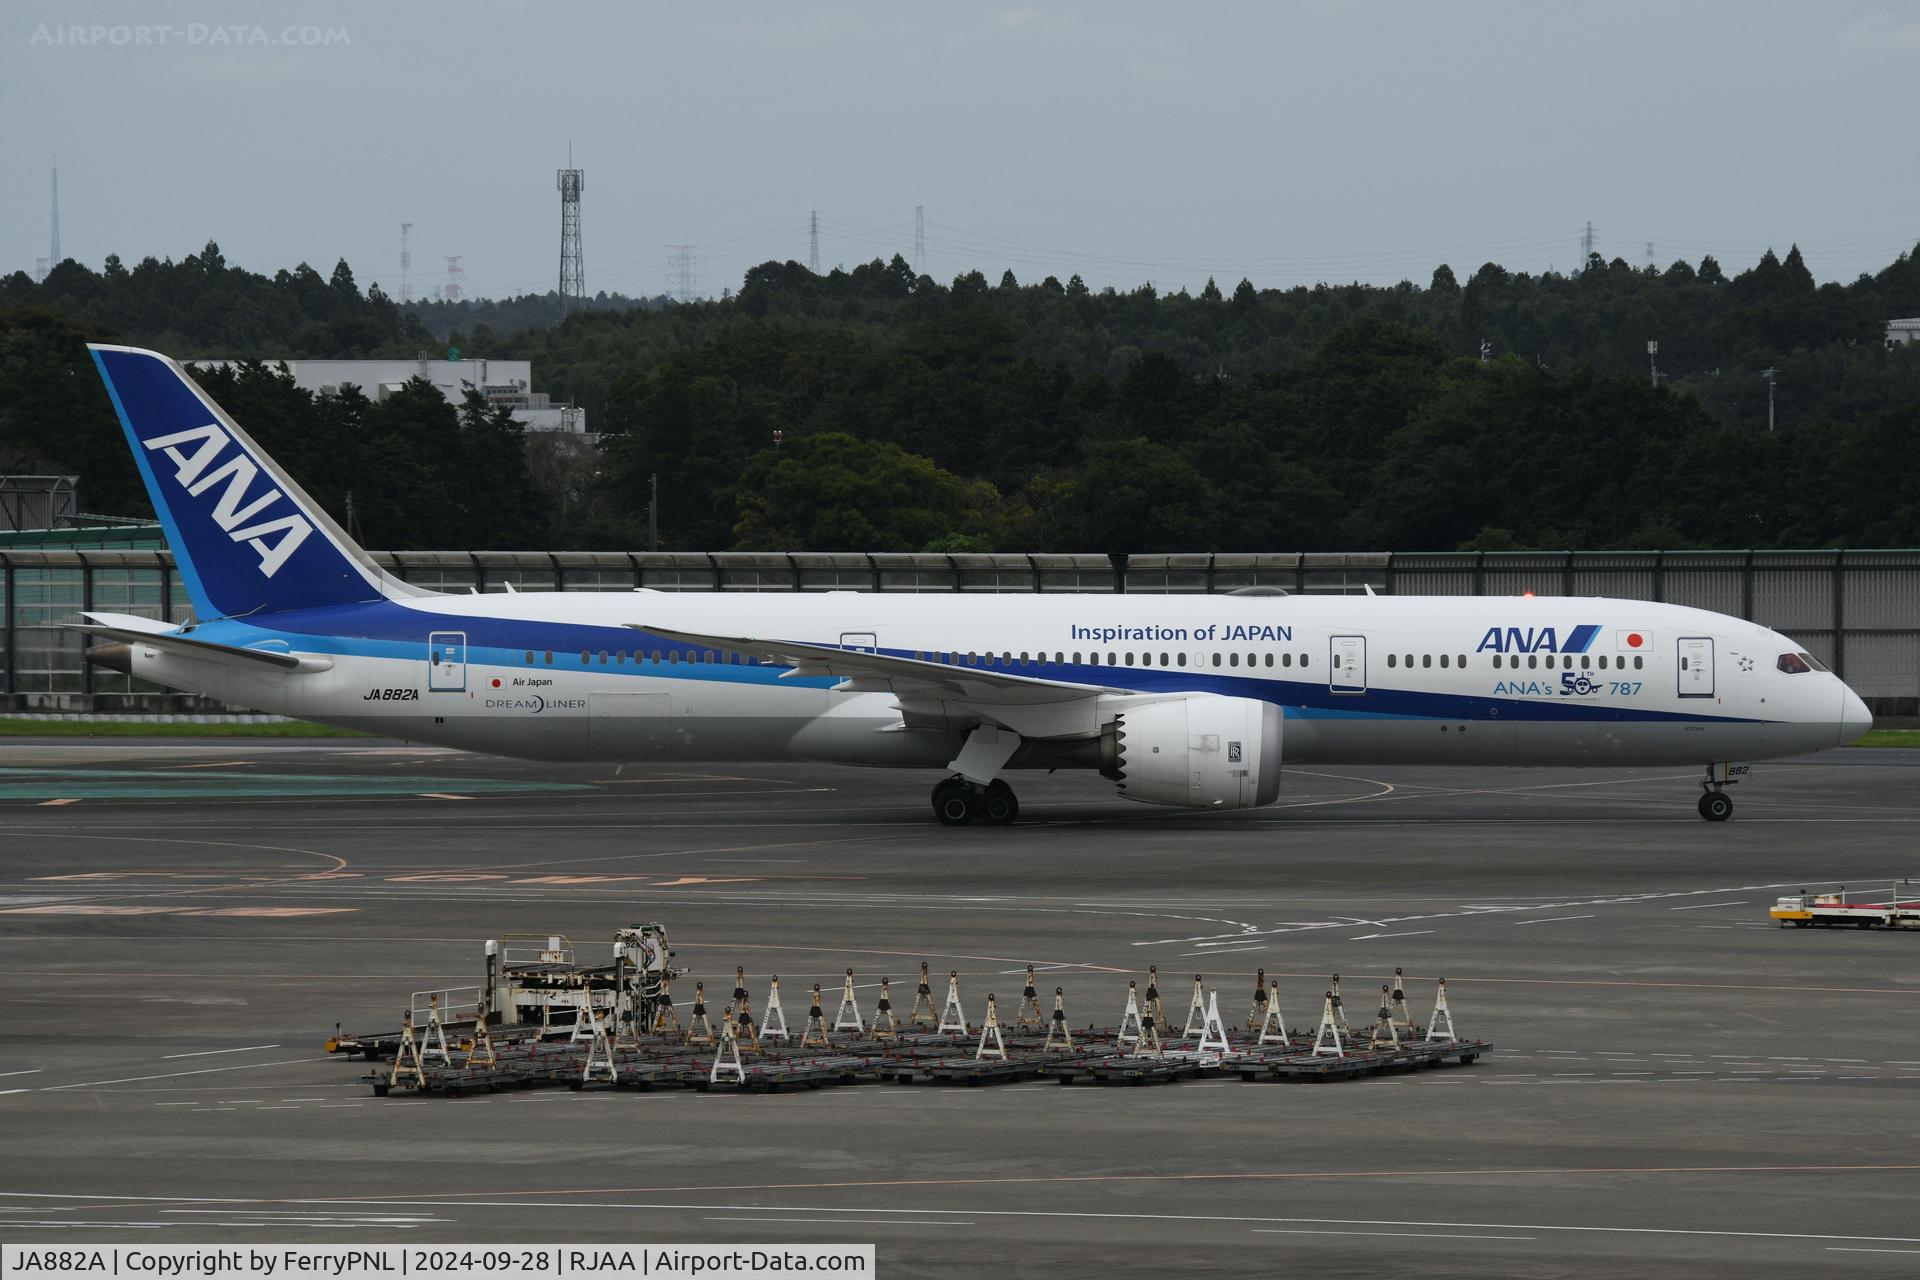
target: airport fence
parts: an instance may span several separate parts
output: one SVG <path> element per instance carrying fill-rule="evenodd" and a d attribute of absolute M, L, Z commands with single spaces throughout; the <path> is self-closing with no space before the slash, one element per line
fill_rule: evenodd
<path fill-rule="evenodd" d="M 1920 706 L 1920 550 L 1821 551 L 1099 554 L 924 554 L 408 551 L 372 553 L 381 566 L 408 582 L 442 592 L 655 590 L 1120 593 L 1217 593 L 1262 586 L 1295 594 L 1538 595 L 1600 596 L 1688 604 L 1761 622 L 1797 639 L 1841 675 L 1882 716 L 1913 716 Z M 0 711 L 87 714 L 218 712 L 224 708 L 84 663 L 81 635 L 56 626 L 89 609 L 177 621 L 191 610 L 170 553 L 160 549 L 0 549 L 4 625 L 0 627 Z"/>

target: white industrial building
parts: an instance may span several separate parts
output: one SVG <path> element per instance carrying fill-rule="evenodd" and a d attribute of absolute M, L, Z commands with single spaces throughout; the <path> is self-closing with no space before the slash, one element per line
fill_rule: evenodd
<path fill-rule="evenodd" d="M 1898 345 L 1904 345 L 1920 342 L 1920 317 L 1889 320 L 1886 324 L 1885 345 L 1890 349 Z"/>
<path fill-rule="evenodd" d="M 490 405 L 508 407 L 514 420 L 529 431 L 587 433 L 585 410 L 568 405 L 553 405 L 546 393 L 531 393 L 531 366 L 528 360 L 476 359 L 453 360 L 423 359 L 300 359 L 267 362 L 289 373 L 296 385 L 309 392 L 335 394 L 349 384 L 373 401 L 383 400 L 417 377 L 432 383 L 455 407 L 463 404 L 468 388 L 480 391 Z M 194 361 L 198 365 L 217 367 L 229 365 L 231 361 Z"/>

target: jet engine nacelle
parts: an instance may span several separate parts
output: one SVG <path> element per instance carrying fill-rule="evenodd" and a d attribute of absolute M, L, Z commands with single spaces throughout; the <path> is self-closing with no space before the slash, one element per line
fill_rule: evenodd
<path fill-rule="evenodd" d="M 1121 795 L 1143 802 L 1185 807 L 1246 808 L 1269 804 L 1277 798 L 1281 777 L 1283 716 L 1278 706 L 1256 700 L 1209 694 L 1192 694 L 1170 699 L 1126 705 L 1117 712 L 1102 736 L 1102 774 L 1116 781 Z"/>

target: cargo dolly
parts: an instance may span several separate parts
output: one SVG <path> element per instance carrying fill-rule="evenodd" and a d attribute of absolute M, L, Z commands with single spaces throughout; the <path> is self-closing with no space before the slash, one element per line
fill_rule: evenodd
<path fill-rule="evenodd" d="M 1335 974 L 1314 1029 L 1286 1027 L 1278 988 L 1262 970 L 1243 1026 L 1229 1030 L 1220 1014 L 1218 992 L 1196 974 L 1192 1004 L 1184 1027 L 1169 1020 L 1151 970 L 1144 1005 L 1133 981 L 1118 1025 L 1070 1025 L 1064 988 L 1056 986 L 1050 1018 L 1041 1011 L 1031 965 L 1016 1020 L 1003 1025 L 996 997 L 988 994 L 982 1021 L 968 1020 L 957 971 L 949 974 L 945 1007 L 935 1006 L 925 964 L 912 1012 L 903 1024 L 892 1008 L 890 979 L 883 979 L 871 1022 L 859 1005 L 853 971 L 847 971 L 837 1016 L 829 1021 L 819 985 L 814 985 L 802 1029 L 789 1028 L 776 974 L 757 1020 L 742 968 L 723 1008 L 709 1010 L 704 983 L 697 984 L 685 1023 L 671 1000 L 665 929 L 656 924 L 619 932 L 613 965 L 579 965 L 562 939 L 547 938 L 535 958 L 509 960 L 500 943 L 487 944 L 487 981 L 476 989 L 417 993 L 396 1033 L 333 1036 L 328 1050 L 393 1061 L 361 1077 L 378 1097 L 404 1092 L 447 1097 L 536 1087 L 789 1091 L 876 1083 L 973 1086 L 1033 1080 L 1073 1084 L 1141 1085 L 1213 1077 L 1258 1082 L 1325 1082 L 1474 1062 L 1494 1046 L 1456 1034 L 1443 979 L 1437 981 L 1432 1015 L 1423 1026 L 1413 1019 L 1400 970 L 1381 990 L 1376 1022 L 1356 1030 L 1349 1024 Z M 624 953 L 644 936 L 657 944 L 647 952 Z"/>

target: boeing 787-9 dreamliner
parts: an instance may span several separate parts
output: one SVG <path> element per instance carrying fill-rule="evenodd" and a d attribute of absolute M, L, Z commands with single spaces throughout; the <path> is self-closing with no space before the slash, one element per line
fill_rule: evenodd
<path fill-rule="evenodd" d="M 1600 598 L 1223 595 L 983 595 L 689 592 L 439 594 L 389 576 L 167 356 L 120 346 L 91 348 L 176 559 L 194 614 L 184 625 L 91 611 L 77 628 L 108 640 L 88 650 L 90 661 L 166 685 L 274 713 L 479 752 L 561 761 L 809 761 L 942 772 L 931 801 L 940 822 L 1008 824 L 1019 814 L 1009 774 L 1032 768 L 1096 771 L 1129 800 L 1199 809 L 1244 809 L 1274 802 L 1287 764 L 1697 766 L 1702 817 L 1724 821 L 1747 762 L 1841 746 L 1870 728 L 1868 708 L 1800 644 L 1762 625 L 1692 607 Z"/>

